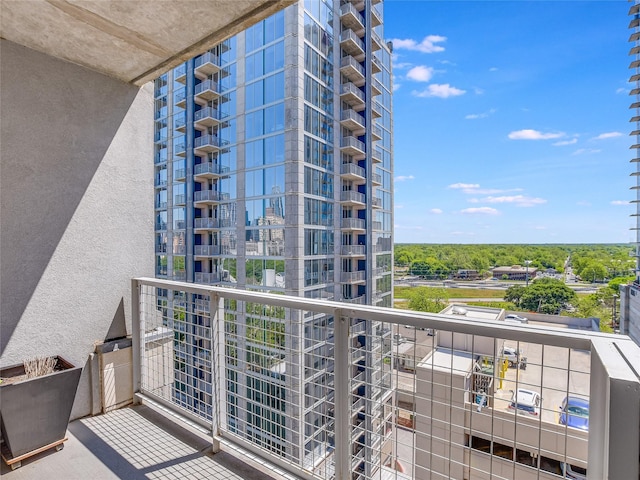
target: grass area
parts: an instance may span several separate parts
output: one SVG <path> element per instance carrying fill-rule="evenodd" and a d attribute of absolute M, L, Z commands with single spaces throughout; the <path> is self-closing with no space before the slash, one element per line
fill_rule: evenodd
<path fill-rule="evenodd" d="M 504 295 L 504 290 L 479 289 L 469 288 L 445 288 L 449 298 L 493 298 L 502 299 Z M 395 298 L 408 298 L 411 290 L 415 287 L 397 286 L 394 289 L 394 294 Z M 420 287 L 423 288 L 435 288 L 433 287 Z"/>

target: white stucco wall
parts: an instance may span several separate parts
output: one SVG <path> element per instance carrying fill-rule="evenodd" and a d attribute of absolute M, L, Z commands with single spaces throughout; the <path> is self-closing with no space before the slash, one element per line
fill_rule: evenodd
<path fill-rule="evenodd" d="M 153 87 L 149 84 L 142 89 L 3 40 L 0 46 L 1 90 L 0 237 L 0 367 L 21 362 L 25 357 L 37 355 L 60 355 L 77 365 L 86 365 L 95 343 L 124 332 L 125 318 L 130 333 L 130 278 L 137 276 L 153 276 Z M 71 417 L 75 418 L 91 413 L 90 369 L 85 367 Z"/>

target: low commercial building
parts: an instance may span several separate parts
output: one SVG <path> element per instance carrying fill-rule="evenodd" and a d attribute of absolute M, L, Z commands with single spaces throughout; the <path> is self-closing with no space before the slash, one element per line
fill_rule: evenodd
<path fill-rule="evenodd" d="M 528 279 L 531 280 L 535 278 L 538 271 L 538 269 L 534 267 L 525 267 L 518 265 L 514 265 L 512 266 L 505 266 L 497 267 L 491 270 L 492 274 L 492 278 L 500 280 L 517 280 L 524 281 Z"/>

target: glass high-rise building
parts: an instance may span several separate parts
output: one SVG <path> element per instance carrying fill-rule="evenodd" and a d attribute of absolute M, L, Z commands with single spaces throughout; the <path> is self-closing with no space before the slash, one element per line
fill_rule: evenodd
<path fill-rule="evenodd" d="M 392 307 L 393 187 L 391 50 L 383 40 L 381 0 L 303 0 L 255 25 L 157 79 L 155 86 L 155 195 L 156 275 L 162 278 L 371 305 Z M 296 458 L 328 456 L 322 425 L 331 421 L 332 407 L 321 399 L 330 397 L 334 322 L 332 316 L 301 316 L 299 331 L 289 332 L 279 326 L 280 312 L 257 315 L 250 306 L 226 305 L 225 324 L 227 394 L 233 399 L 227 415 L 228 424 L 262 447 Z M 354 393 L 377 401 L 355 406 L 354 415 L 369 423 L 367 431 L 379 430 L 384 438 L 384 405 L 391 402 L 390 383 L 379 367 L 389 355 L 391 333 L 381 324 L 364 322 L 351 326 L 352 345 L 362 352 L 362 360 L 352 375 L 367 379 L 367 388 L 354 384 Z M 182 393 L 194 386 L 177 380 L 175 398 L 197 411 L 208 411 L 206 387 L 191 395 Z M 353 469 L 362 473 L 380 463 L 380 439 L 356 439 L 365 451 L 362 464 Z M 176 375 L 195 369 L 185 377 L 205 379 L 212 373 L 176 359 Z M 193 347 L 188 326 L 176 326 L 176 352 Z M 203 320 L 188 314 L 180 320 L 197 324 Z M 252 339 L 259 330 L 263 340 L 258 347 Z M 175 302 L 170 292 L 160 292 L 167 302 Z M 292 415 L 286 408 L 299 408 L 303 414 Z M 307 368 L 295 370 L 292 362 L 304 363 Z M 291 376 L 296 376 L 298 388 L 291 388 Z"/>

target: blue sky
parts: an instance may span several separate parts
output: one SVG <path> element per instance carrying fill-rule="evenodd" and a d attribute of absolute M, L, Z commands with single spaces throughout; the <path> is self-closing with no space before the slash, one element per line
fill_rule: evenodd
<path fill-rule="evenodd" d="M 628 10 L 631 4 L 626 1 L 451 1 L 388 0 L 384 2 L 385 38 L 394 42 L 395 241 L 421 243 L 612 243 L 633 241 L 631 211 L 632 153 L 630 90 Z"/>

